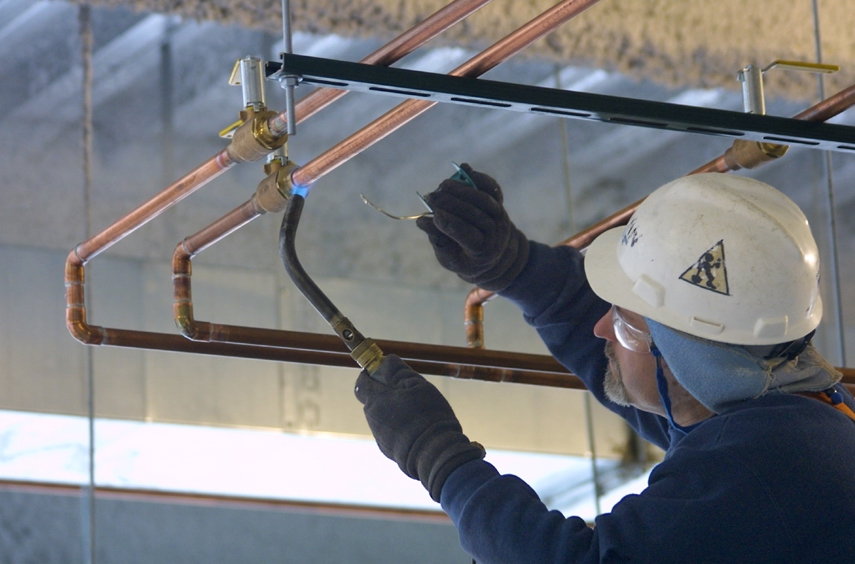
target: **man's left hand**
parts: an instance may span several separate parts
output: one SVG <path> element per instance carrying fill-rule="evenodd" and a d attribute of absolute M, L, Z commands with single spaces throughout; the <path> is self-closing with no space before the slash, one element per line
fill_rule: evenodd
<path fill-rule="evenodd" d="M 366 418 L 381 452 L 396 462 L 407 476 L 420 480 L 434 501 L 439 501 L 443 484 L 454 469 L 467 462 L 485 457 L 485 450 L 477 443 L 470 442 L 463 433 L 459 422 L 449 404 L 436 387 L 410 368 L 397 356 L 391 355 L 386 357 L 373 378 L 364 371 L 357 378 L 355 391 L 356 397 L 363 404 Z"/>

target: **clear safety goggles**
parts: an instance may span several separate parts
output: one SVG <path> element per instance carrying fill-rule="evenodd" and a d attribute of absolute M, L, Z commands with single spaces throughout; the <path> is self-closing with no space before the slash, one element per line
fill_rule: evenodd
<path fill-rule="evenodd" d="M 649 332 L 634 325 L 627 319 L 626 315 L 619 306 L 613 305 L 611 309 L 611 314 L 615 335 L 619 343 L 625 348 L 634 352 L 641 353 L 649 353 L 651 349 L 652 338 Z"/>

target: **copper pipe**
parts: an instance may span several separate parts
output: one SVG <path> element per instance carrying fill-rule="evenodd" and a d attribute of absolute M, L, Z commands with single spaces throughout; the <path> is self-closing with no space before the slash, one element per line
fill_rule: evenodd
<path fill-rule="evenodd" d="M 214 223 L 178 244 L 173 255 L 173 273 L 174 309 L 176 324 L 191 343 L 210 344 L 215 352 L 208 354 L 220 354 L 218 345 L 226 345 L 225 354 L 338 366 L 353 366 L 353 361 L 342 341 L 335 336 L 218 324 L 194 320 L 191 285 L 192 257 L 261 214 L 253 198 Z M 552 357 L 517 353 L 475 351 L 466 348 L 437 346 L 391 341 L 377 341 L 383 349 L 410 362 L 414 369 L 430 374 L 494 381 L 533 383 L 563 387 L 580 387 L 581 383 Z M 156 348 L 162 344 L 172 350 L 179 336 L 87 328 L 84 319 L 77 329 L 88 339 L 93 334 L 100 345 L 131 346 L 128 342 L 145 342 L 144 348 Z M 293 355 L 300 355 L 297 361 Z"/>
<path fill-rule="evenodd" d="M 731 171 L 724 157 L 726 156 L 722 155 L 689 173 L 690 174 L 695 174 L 712 172 L 725 173 Z"/>
<path fill-rule="evenodd" d="M 263 212 L 256 207 L 250 210 L 248 202 L 217 222 L 178 245 L 173 256 L 173 272 L 174 314 L 176 323 L 183 334 L 192 340 L 275 345 L 282 342 L 282 333 L 267 334 L 262 330 L 203 322 L 194 320 L 190 281 L 192 272 L 190 261 L 194 255 Z M 450 73 L 459 76 L 477 76 L 505 60 L 531 42 L 539 38 L 596 2 L 597 0 L 567 0 L 557 5 L 482 53 Z M 306 169 L 311 173 L 312 167 L 331 170 L 412 119 L 436 103 L 417 100 L 411 100 L 400 105 L 387 114 L 311 162 L 307 166 L 296 169 L 292 176 L 292 182 L 302 186 L 299 174 Z M 381 134 L 369 140 L 373 136 L 377 134 L 379 120 L 385 120 L 379 128 Z"/>
<path fill-rule="evenodd" d="M 309 186 L 325 175 L 429 109 L 438 102 L 412 99 L 404 102 L 327 151 L 293 172 L 292 181 L 295 186 Z M 492 46 L 449 73 L 450 76 L 477 77 L 509 58 L 526 46 L 535 41 L 600 0 L 563 0 Z"/>
<path fill-rule="evenodd" d="M 255 196 L 216 221 L 195 234 L 184 239 L 179 245 L 192 257 L 214 244 L 231 233 L 247 224 L 265 212 L 257 206 Z"/>
<path fill-rule="evenodd" d="M 468 293 L 464 306 L 464 322 L 468 347 L 484 348 L 483 305 L 493 297 L 495 293 L 475 287 Z M 582 249 L 590 245 L 597 236 L 610 229 L 626 224 L 631 216 L 644 199 L 643 198 L 561 242 L 557 246 L 569 246 Z M 855 84 L 797 114 L 793 119 L 812 121 L 825 121 L 841 113 L 855 104 Z M 711 172 L 725 173 L 739 168 L 732 168 L 724 154 L 687 174 L 689 175 Z"/>
<path fill-rule="evenodd" d="M 430 40 L 490 2 L 492 0 L 455 0 L 361 60 L 360 63 L 387 66 L 399 60 Z M 327 88 L 318 88 L 302 98 L 297 104 L 295 110 L 299 122 L 310 117 L 340 98 L 346 95 L 349 91 Z M 281 136 L 287 131 L 287 114 L 283 111 L 268 120 L 269 129 L 275 134 Z"/>
<path fill-rule="evenodd" d="M 216 155 L 165 189 L 156 196 L 95 236 L 77 246 L 69 255 L 66 266 L 67 305 L 66 318 L 67 327 L 74 337 L 86 344 L 99 344 L 103 340 L 106 329 L 89 325 L 86 321 L 84 286 L 85 273 L 83 268 L 86 262 L 131 233 L 238 162 L 230 156 L 227 148 Z M 445 29 L 486 4 L 490 0 L 456 0 L 365 59 L 368 62 L 388 64 L 407 54 Z M 302 109 L 298 115 L 298 120 L 303 120 L 335 100 L 339 93 L 333 90 L 329 90 L 334 96 L 327 98 L 322 93 L 307 96 L 297 107 Z M 216 241 L 212 238 L 207 244 L 201 243 L 196 252 Z M 222 225 L 218 223 L 210 229 L 215 232 Z M 216 240 L 226 235 L 229 231 L 218 236 Z"/>
<path fill-rule="evenodd" d="M 236 162 L 231 159 L 224 149 L 216 155 L 113 224 L 88 240 L 78 245 L 74 251 L 82 264 L 97 255 L 125 237 L 173 205 L 189 195 L 233 166 Z"/>
<path fill-rule="evenodd" d="M 85 303 L 85 263 L 122 239 L 234 165 L 237 162 L 230 159 L 226 150 L 222 151 L 162 191 L 157 195 L 98 234 L 74 248 L 68 255 L 65 270 L 66 302 L 66 325 L 73 337 L 84 344 L 94 345 L 111 344 L 110 339 L 115 336 L 114 330 L 88 324 Z"/>
<path fill-rule="evenodd" d="M 793 118 L 808 121 L 826 121 L 854 105 L 855 105 L 855 84 L 843 90 L 799 113 Z"/>
<path fill-rule="evenodd" d="M 496 293 L 475 286 L 467 295 L 464 307 L 464 324 L 466 332 L 467 344 L 468 348 L 485 349 L 483 321 L 484 319 L 483 307 L 485 303 L 497 297 Z"/>
<path fill-rule="evenodd" d="M 215 342 L 192 341 L 180 335 L 89 326 L 88 333 L 100 337 L 85 344 L 190 353 L 349 368 L 356 368 L 352 358 L 337 338 L 330 344 L 328 335 L 281 331 L 278 337 L 278 347 Z M 388 341 L 382 341 L 384 349 L 405 359 L 413 369 L 425 374 L 498 382 L 509 382 L 566 388 L 583 389 L 582 382 L 559 365 L 555 371 L 502 368 L 491 365 L 501 365 L 504 359 L 494 360 L 491 353 L 484 354 L 481 359 L 470 358 L 468 364 L 445 360 L 445 349 L 453 349 L 457 347 L 443 347 Z M 522 359 L 532 365 L 547 368 L 555 362 L 551 356 L 524 355 L 532 359 Z M 286 347 L 282 335 L 291 335 L 295 338 L 294 346 Z"/>

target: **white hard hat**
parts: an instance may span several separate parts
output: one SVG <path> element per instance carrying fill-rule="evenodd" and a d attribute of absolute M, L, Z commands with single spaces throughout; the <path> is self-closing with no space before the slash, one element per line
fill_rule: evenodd
<path fill-rule="evenodd" d="M 804 213 L 787 196 L 765 183 L 748 178 L 711 172 L 680 178 L 654 191 L 637 209 L 626 226 L 604 232 L 590 245 L 585 258 L 586 275 L 594 292 L 608 302 L 633 311 L 673 329 L 710 340 L 741 345 L 765 345 L 787 342 L 803 337 L 817 326 L 823 313 L 819 290 L 819 253 Z"/>

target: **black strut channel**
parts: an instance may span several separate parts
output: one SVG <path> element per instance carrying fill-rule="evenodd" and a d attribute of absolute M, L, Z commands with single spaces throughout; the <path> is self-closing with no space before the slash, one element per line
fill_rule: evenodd
<path fill-rule="evenodd" d="M 272 80 L 281 74 L 299 75 L 302 82 L 319 86 L 481 107 L 659 129 L 705 134 L 770 143 L 797 145 L 815 149 L 855 153 L 855 127 L 774 116 L 762 115 L 644 100 L 461 77 L 283 53 L 281 63 L 267 62 L 266 72 Z"/>
<path fill-rule="evenodd" d="M 364 337 L 355 327 L 338 309 L 309 276 L 301 265 L 296 253 L 295 238 L 305 201 L 304 197 L 298 194 L 292 194 L 288 201 L 279 234 L 279 247 L 280 257 L 287 273 L 298 289 L 329 324 L 347 347 L 355 361 L 373 376 L 383 359 L 382 352 L 372 339 Z"/>

